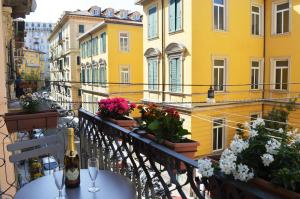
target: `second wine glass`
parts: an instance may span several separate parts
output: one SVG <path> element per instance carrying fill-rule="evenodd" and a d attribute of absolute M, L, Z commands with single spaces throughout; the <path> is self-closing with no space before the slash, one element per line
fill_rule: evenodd
<path fill-rule="evenodd" d="M 64 187 L 65 183 L 65 180 L 64 167 L 60 166 L 58 170 L 53 172 L 53 174 L 56 186 L 59 191 L 59 196 L 56 197 L 56 199 L 65 199 L 67 198 L 63 195 L 62 191 Z"/>
<path fill-rule="evenodd" d="M 88 192 L 89 191 L 94 193 L 100 190 L 99 187 L 96 187 L 95 182 L 98 174 L 99 164 L 98 159 L 96 158 L 89 158 L 88 161 L 88 169 L 90 177 L 92 181 L 93 186 L 88 188 Z"/>

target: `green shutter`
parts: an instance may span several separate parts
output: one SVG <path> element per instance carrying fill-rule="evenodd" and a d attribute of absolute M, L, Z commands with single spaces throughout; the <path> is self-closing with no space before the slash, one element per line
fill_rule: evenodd
<path fill-rule="evenodd" d="M 182 80 L 181 71 L 181 61 L 180 59 L 176 59 L 176 72 L 177 70 L 176 75 L 177 75 L 176 78 L 176 83 L 177 81 L 176 85 L 177 84 L 176 88 L 176 92 L 181 92 L 181 88 L 182 88 L 180 84 L 181 84 L 181 78 Z"/>
<path fill-rule="evenodd" d="M 176 65 L 176 61 L 175 59 L 171 59 L 170 62 L 169 66 L 170 68 L 170 90 L 171 92 L 175 92 L 176 90 L 176 85 L 174 85 L 178 82 L 176 80 L 177 74 L 176 74 L 177 72 Z"/>
<path fill-rule="evenodd" d="M 153 8 L 149 9 L 149 13 L 148 30 L 148 37 L 151 38 L 156 37 L 157 35 L 157 7 L 151 7 Z"/>
<path fill-rule="evenodd" d="M 101 52 L 104 53 L 106 52 L 106 32 L 105 32 L 101 34 Z"/>
<path fill-rule="evenodd" d="M 98 49 L 99 51 L 98 46 L 99 46 L 98 37 L 96 37 L 95 40 L 95 55 L 98 55 Z"/>
<path fill-rule="evenodd" d="M 158 90 L 158 84 L 157 86 L 158 82 L 158 70 L 157 61 L 155 60 L 153 60 L 153 83 L 156 84 L 152 87 L 155 87 L 152 89 L 157 90 Z"/>
<path fill-rule="evenodd" d="M 153 79 L 153 60 L 150 59 L 148 62 L 148 88 L 149 90 L 153 90 L 153 82 L 154 84 Z"/>
<path fill-rule="evenodd" d="M 170 32 L 174 32 L 175 30 L 175 17 L 176 17 L 175 15 L 176 11 L 175 13 L 176 9 L 175 0 L 170 0 L 169 3 L 169 30 Z"/>
<path fill-rule="evenodd" d="M 176 0 L 176 30 L 181 30 L 182 28 L 182 1 L 180 0 Z"/>

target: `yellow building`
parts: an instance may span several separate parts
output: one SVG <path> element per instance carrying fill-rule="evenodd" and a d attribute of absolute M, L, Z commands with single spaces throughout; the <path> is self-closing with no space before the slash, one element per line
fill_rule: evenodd
<path fill-rule="evenodd" d="M 79 38 L 81 54 L 81 80 L 82 84 L 81 89 L 83 105 L 83 108 L 95 113 L 98 111 L 98 105 L 97 103 L 100 99 L 110 97 L 121 97 L 126 98 L 132 102 L 140 102 L 143 95 L 143 88 L 142 84 L 136 85 L 133 83 L 141 83 L 143 80 L 143 69 L 142 64 L 143 60 L 142 55 L 143 48 L 142 41 L 143 33 L 141 20 L 141 16 L 138 12 L 134 12 L 121 19 L 107 19 L 97 25 Z"/>
<path fill-rule="evenodd" d="M 296 59 L 300 60 L 296 56 L 299 51 L 299 45 L 297 45 L 299 28 L 296 24 L 300 21 L 299 10 L 300 0 L 284 1 L 244 0 L 240 1 L 230 0 L 139 0 L 135 3 L 143 6 L 144 14 L 144 83 L 144 101 L 158 102 L 173 106 L 180 110 L 182 116 L 185 120 L 185 125 L 191 132 L 192 139 L 199 141 L 198 156 L 220 153 L 229 143 L 236 131 L 237 123 L 243 123 L 267 113 L 274 97 L 287 98 L 298 96 L 300 89 L 300 84 L 290 85 L 285 89 L 286 81 L 289 83 L 296 82 L 300 83 L 300 72 L 296 67 L 298 63 Z M 294 60 L 287 66 L 294 70 L 293 74 L 286 75 L 285 69 L 279 69 L 275 73 L 274 62 L 279 58 Z M 276 24 L 288 19 L 289 33 L 279 34 L 271 33 L 270 27 Z M 207 99 L 207 94 L 211 85 L 214 90 L 215 99 Z M 299 112 L 293 112 L 291 116 L 297 124 L 295 118 L 299 118 Z M 286 29 L 286 23 L 279 28 Z M 286 62 L 277 62 L 283 66 Z"/>
<path fill-rule="evenodd" d="M 58 21 L 48 39 L 50 46 L 50 70 L 51 90 L 52 97 L 65 109 L 78 109 L 80 104 L 81 98 L 79 94 L 80 86 L 79 79 L 80 81 L 80 56 L 77 38 L 98 23 L 104 20 L 105 17 L 101 15 L 101 8 L 97 6 L 93 6 L 87 10 L 66 11 Z M 74 104 L 69 102 L 74 102 Z"/>
<path fill-rule="evenodd" d="M 38 83 L 37 87 L 38 89 L 45 85 L 44 79 L 45 80 L 44 74 L 45 68 L 45 58 L 44 60 L 45 53 L 38 51 L 28 49 L 24 48 L 23 51 L 23 63 L 22 63 L 20 68 L 19 69 L 19 73 L 22 79 L 26 81 L 34 80 Z"/>

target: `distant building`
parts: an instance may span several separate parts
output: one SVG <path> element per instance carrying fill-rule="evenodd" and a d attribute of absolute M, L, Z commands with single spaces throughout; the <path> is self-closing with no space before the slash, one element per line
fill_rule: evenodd
<path fill-rule="evenodd" d="M 100 7 L 96 6 L 93 6 L 87 10 L 65 11 L 57 23 L 48 39 L 50 43 L 50 52 L 51 94 L 54 99 L 64 108 L 69 109 L 76 109 L 81 101 L 81 84 L 79 83 L 80 79 L 81 64 L 79 43 L 77 39 L 82 35 L 91 30 L 93 27 L 107 19 L 112 19 L 126 22 L 130 21 L 141 22 L 142 18 L 138 12 L 130 13 L 128 11 L 124 10 L 117 11 L 112 8 L 107 8 L 102 11 Z M 87 61 L 88 57 L 84 57 L 85 61 Z"/>
<path fill-rule="evenodd" d="M 25 27 L 26 34 L 25 41 L 25 45 L 28 49 L 38 51 L 45 53 L 44 59 L 45 65 L 44 74 L 45 78 L 43 79 L 50 79 L 50 72 L 49 55 L 48 57 L 49 51 L 49 45 L 48 38 L 53 30 L 54 24 L 50 23 L 38 22 L 26 22 Z"/>

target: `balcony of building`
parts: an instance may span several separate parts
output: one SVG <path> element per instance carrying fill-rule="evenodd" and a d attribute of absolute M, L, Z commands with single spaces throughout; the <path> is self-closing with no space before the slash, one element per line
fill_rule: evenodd
<path fill-rule="evenodd" d="M 75 129 L 78 140 L 78 151 L 80 152 L 81 168 L 85 169 L 88 165 L 88 158 L 95 154 L 99 162 L 99 169 L 109 171 L 126 177 L 131 183 L 135 189 L 136 193 L 136 198 L 140 199 L 144 198 L 148 199 L 164 198 L 173 199 L 178 198 L 189 199 L 223 198 L 246 199 L 268 199 L 285 198 L 265 188 L 263 184 L 247 183 L 234 180 L 219 173 L 215 173 L 213 177 L 207 178 L 202 178 L 198 171 L 198 165 L 197 161 L 180 154 L 145 136 L 145 132 L 135 129 L 129 130 L 109 121 L 105 120 L 90 112 L 80 109 L 78 112 L 78 123 L 75 124 L 60 117 L 57 129 L 44 130 L 45 137 L 49 136 L 48 132 L 52 132 L 52 136 L 66 131 L 66 128 L 71 127 Z M 6 188 L 2 187 L 2 192 L 0 196 L 4 196 L 7 198 L 13 198 L 13 196 L 7 195 L 8 190 L 14 188 L 20 189 L 25 183 L 21 180 L 19 170 L 23 169 L 22 164 L 15 162 L 16 177 L 14 181 L 8 182 L 11 186 Z M 17 138 L 23 135 L 24 131 L 17 133 L 12 133 L 6 134 L 2 141 L 10 137 L 10 144 L 25 142 L 21 139 L 11 139 Z M 0 168 L 2 170 L 12 163 L 2 161 Z M 298 198 L 291 195 L 286 198 Z M 14 155 L 21 153 L 18 150 Z M 43 149 L 38 150 L 43 154 Z M 1 179 L 7 178 L 1 175 Z M 62 155 L 65 152 L 61 150 Z"/>

